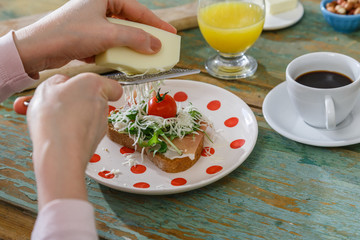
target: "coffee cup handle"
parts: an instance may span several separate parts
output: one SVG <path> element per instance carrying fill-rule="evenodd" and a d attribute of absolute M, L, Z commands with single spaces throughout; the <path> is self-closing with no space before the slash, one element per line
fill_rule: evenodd
<path fill-rule="evenodd" d="M 329 130 L 331 130 L 335 128 L 336 127 L 335 114 L 335 109 L 334 102 L 331 96 L 327 95 L 325 97 L 325 110 L 326 128 Z"/>

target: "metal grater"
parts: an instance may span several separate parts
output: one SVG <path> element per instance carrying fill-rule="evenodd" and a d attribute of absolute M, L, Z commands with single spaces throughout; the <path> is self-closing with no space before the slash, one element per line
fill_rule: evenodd
<path fill-rule="evenodd" d="M 117 80 L 120 84 L 125 85 L 135 85 L 145 83 L 172 78 L 189 75 L 196 74 L 200 73 L 200 70 L 196 69 L 171 68 L 173 69 L 167 70 L 169 71 L 162 72 L 155 74 L 150 74 L 138 75 L 130 76 L 118 71 L 104 74 L 102 75 L 109 78 Z"/>

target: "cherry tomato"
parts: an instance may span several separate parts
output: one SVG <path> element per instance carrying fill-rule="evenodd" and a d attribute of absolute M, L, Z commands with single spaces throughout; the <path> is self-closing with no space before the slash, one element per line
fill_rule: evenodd
<path fill-rule="evenodd" d="M 21 96 L 23 97 L 19 97 L 14 101 L 13 106 L 14 111 L 19 114 L 26 115 L 28 105 L 32 96 Z"/>
<path fill-rule="evenodd" d="M 148 105 L 148 115 L 152 115 L 159 116 L 164 118 L 168 118 L 175 117 L 177 113 L 177 106 L 175 101 L 167 92 L 163 94 L 160 94 L 160 88 L 156 95 L 149 100 Z"/>

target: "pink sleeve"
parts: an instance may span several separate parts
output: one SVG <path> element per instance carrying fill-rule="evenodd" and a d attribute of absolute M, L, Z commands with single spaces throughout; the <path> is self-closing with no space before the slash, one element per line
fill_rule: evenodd
<path fill-rule="evenodd" d="M 56 240 L 70 240 L 68 239 L 87 240 L 98 239 L 96 230 L 94 214 L 94 210 L 91 204 L 87 201 L 75 199 L 57 199 L 46 204 L 39 213 L 32 233 L 32 239 L 41 240 L 49 239 Z"/>
<path fill-rule="evenodd" d="M 14 31 L 11 31 L 4 36 L 0 38 L 0 52 L 1 50 L 0 59 L 0 103 L 15 93 L 19 92 L 35 83 L 36 81 L 28 76 L 24 69 L 22 62 L 16 47 L 13 37 Z"/>

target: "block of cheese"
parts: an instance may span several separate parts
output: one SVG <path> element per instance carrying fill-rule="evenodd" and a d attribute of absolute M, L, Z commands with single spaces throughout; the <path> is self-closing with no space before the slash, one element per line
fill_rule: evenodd
<path fill-rule="evenodd" d="M 289 11 L 296 8 L 298 0 L 265 0 L 265 5 L 268 13 L 272 15 L 275 15 L 280 13 Z"/>
<path fill-rule="evenodd" d="M 119 19 L 107 18 L 110 22 L 129 26 L 139 28 L 158 38 L 162 42 L 162 47 L 158 53 L 148 55 L 139 53 L 127 47 L 119 47 L 111 48 L 104 52 L 96 56 L 95 63 L 99 66 L 108 67 L 125 73 L 129 75 L 144 74 L 144 73 L 151 74 L 168 70 L 177 64 L 180 58 L 180 48 L 181 38 L 180 36 L 151 26 L 139 23 Z"/>

